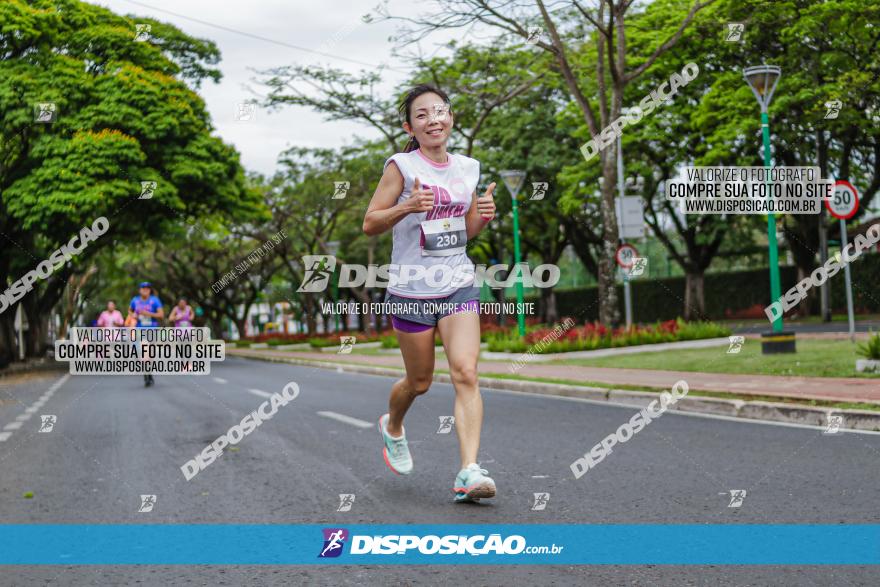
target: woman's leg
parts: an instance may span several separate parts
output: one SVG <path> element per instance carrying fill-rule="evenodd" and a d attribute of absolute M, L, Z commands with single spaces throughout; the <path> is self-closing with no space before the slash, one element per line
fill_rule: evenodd
<path fill-rule="evenodd" d="M 471 463 L 476 463 L 479 447 L 483 413 L 483 406 L 478 384 L 477 363 L 479 354 L 480 334 L 479 314 L 473 312 L 464 312 L 442 317 L 437 324 L 450 367 L 450 372 L 456 395 L 454 410 L 455 425 L 460 445 L 461 468 L 465 468 Z"/>
<path fill-rule="evenodd" d="M 403 433 L 402 427 L 404 416 L 417 396 L 426 392 L 430 387 L 433 377 L 435 359 L 434 346 L 434 327 L 429 327 L 421 332 L 404 332 L 400 330 L 395 330 L 398 340 L 406 371 L 406 375 L 393 385 L 389 402 L 389 417 L 386 429 L 391 436 L 398 437 Z"/>

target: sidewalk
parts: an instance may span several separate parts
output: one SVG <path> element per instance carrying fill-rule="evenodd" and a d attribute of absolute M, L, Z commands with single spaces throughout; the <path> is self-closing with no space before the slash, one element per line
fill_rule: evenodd
<path fill-rule="evenodd" d="M 514 373 L 519 377 L 549 379 L 572 382 L 635 386 L 650 389 L 669 389 L 677 380 L 685 380 L 692 390 L 735 393 L 740 395 L 769 396 L 802 400 L 817 400 L 873 404 L 880 405 L 880 379 L 854 378 L 814 378 L 650 370 L 621 369 L 549 364 L 526 364 Z M 343 364 L 403 369 L 403 359 L 398 355 L 367 355 L 265 350 L 251 350 L 227 348 L 228 356 L 271 356 L 279 358 L 296 358 Z M 510 362 L 480 360 L 479 375 L 490 376 L 494 374 L 510 376 Z M 436 369 L 449 371 L 445 356 L 437 354 Z"/>

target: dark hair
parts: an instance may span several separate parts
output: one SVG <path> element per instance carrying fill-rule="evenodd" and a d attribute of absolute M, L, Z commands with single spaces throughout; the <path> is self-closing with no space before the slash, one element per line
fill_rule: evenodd
<path fill-rule="evenodd" d="M 399 113 L 401 118 L 411 125 L 410 115 L 411 106 L 415 99 L 424 94 L 429 93 L 434 93 L 441 97 L 446 104 L 450 106 L 450 101 L 446 93 L 435 86 L 428 84 L 421 84 L 414 87 L 407 93 L 399 107 Z M 419 143 L 413 134 L 404 148 L 404 152 L 410 152 L 419 148 Z"/>

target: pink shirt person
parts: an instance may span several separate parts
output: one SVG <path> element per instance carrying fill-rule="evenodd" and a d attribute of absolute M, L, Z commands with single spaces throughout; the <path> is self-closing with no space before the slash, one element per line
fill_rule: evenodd
<path fill-rule="evenodd" d="M 115 304 L 113 301 L 108 302 L 107 309 L 101 313 L 97 321 L 97 327 L 119 327 L 123 326 L 124 322 L 121 312 L 116 309 Z"/>

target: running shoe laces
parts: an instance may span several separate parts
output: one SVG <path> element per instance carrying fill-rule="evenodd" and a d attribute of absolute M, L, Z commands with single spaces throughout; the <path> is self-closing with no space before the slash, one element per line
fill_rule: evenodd
<path fill-rule="evenodd" d="M 395 438 L 389 435 L 389 439 L 391 442 L 391 450 L 393 458 L 398 458 L 404 456 L 407 450 L 407 442 L 405 437 Z"/>
<path fill-rule="evenodd" d="M 471 471 L 478 472 L 485 476 L 488 475 L 488 470 L 481 468 L 479 465 L 475 464 L 470 464 L 467 469 Z"/>

